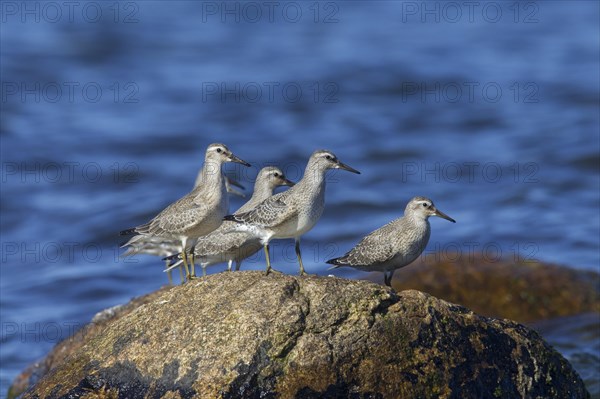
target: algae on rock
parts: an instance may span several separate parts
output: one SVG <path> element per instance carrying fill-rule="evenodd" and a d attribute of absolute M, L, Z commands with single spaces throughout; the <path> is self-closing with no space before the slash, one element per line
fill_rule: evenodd
<path fill-rule="evenodd" d="M 261 272 L 217 273 L 207 278 L 158 292 L 125 307 L 82 338 L 66 359 L 59 359 L 46 374 L 24 397 L 57 397 L 96 394 L 100 397 L 143 398 L 179 397 L 210 398 L 291 398 L 356 397 L 373 398 L 432 397 L 453 398 L 476 397 L 589 398 L 581 380 L 566 360 L 541 339 L 535 331 L 511 321 L 485 318 L 466 309 L 417 291 L 396 292 L 371 282 L 312 276 L 298 277 L 276 273 L 266 276 Z"/>

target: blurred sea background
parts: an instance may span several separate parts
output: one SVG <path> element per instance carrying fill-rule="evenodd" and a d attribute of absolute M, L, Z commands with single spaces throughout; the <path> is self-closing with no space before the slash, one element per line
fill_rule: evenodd
<path fill-rule="evenodd" d="M 96 312 L 152 291 L 166 283 L 161 260 L 147 256 L 120 260 L 118 231 L 141 224 L 191 189 L 208 143 L 223 142 L 254 167 L 226 166 L 226 172 L 239 180 L 250 194 L 257 169 L 268 164 L 279 165 L 291 180 L 298 180 L 311 152 L 321 147 L 334 151 L 342 161 L 363 172 L 359 177 L 342 171 L 329 173 L 325 213 L 316 227 L 305 236 L 301 246 L 308 272 L 328 275 L 324 261 L 347 251 L 365 234 L 401 215 L 408 200 L 417 194 L 431 197 L 439 208 L 457 220 L 455 225 L 433 218 L 429 255 L 473 254 L 500 259 L 524 258 L 587 270 L 599 270 L 600 193 L 600 60 L 599 3 L 594 1 L 469 2 L 196 2 L 192 1 L 80 2 L 3 2 L 2 6 L 0 71 L 2 83 L 0 128 L 2 165 L 0 294 L 1 298 L 0 391 L 4 395 L 12 379 L 29 364 L 45 355 L 54 344 L 88 322 Z M 577 368 L 595 397 L 600 397 L 600 339 L 598 315 L 544 323 L 545 335 Z M 273 244 L 273 263 L 287 273 L 298 271 L 291 241 Z M 261 253 L 244 262 L 243 269 L 263 269 Z M 334 274 L 352 278 L 365 278 L 365 274 L 342 269 Z M 213 266 L 209 272 L 221 272 L 225 266 Z M 243 203 L 234 196 L 232 210 Z"/>

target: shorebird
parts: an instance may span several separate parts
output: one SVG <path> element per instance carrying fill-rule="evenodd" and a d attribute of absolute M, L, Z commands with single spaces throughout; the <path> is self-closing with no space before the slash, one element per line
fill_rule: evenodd
<path fill-rule="evenodd" d="M 300 249 L 300 237 L 314 227 L 323 212 L 325 197 L 325 177 L 327 169 L 341 169 L 360 174 L 357 170 L 341 162 L 332 152 L 324 150 L 317 150 L 311 156 L 306 167 L 303 178 L 293 187 L 286 191 L 270 197 L 248 212 L 238 212 L 233 215 L 226 216 L 225 220 L 238 222 L 239 226 L 235 229 L 251 232 L 258 238 L 263 246 L 267 263 L 266 274 L 270 273 L 271 267 L 269 251 L 269 242 L 273 239 L 295 238 L 295 249 L 299 264 L 301 275 L 306 274 L 303 265 Z"/>
<path fill-rule="evenodd" d="M 150 236 L 156 236 L 180 240 L 187 279 L 195 277 L 189 273 L 187 260 L 185 255 L 188 241 L 207 234 L 219 227 L 223 217 L 228 211 L 229 204 L 224 177 L 222 173 L 222 164 L 226 162 L 236 162 L 247 166 L 251 165 L 233 154 L 224 144 L 215 143 L 208 146 L 205 156 L 205 161 L 201 172 L 202 178 L 201 184 L 186 195 L 166 208 L 146 224 L 130 229 L 121 231 L 121 235 L 137 234 L 122 246 L 131 245 Z"/>
<path fill-rule="evenodd" d="M 430 238 L 430 224 L 428 220 L 430 216 L 437 216 L 455 223 L 455 220 L 437 209 L 430 199 L 418 196 L 411 199 L 405 209 L 404 216 L 393 221 L 374 231 L 365 237 L 351 250 L 342 257 L 330 259 L 326 263 L 335 265 L 331 268 L 347 266 L 364 271 L 379 271 L 384 272 L 384 281 L 387 286 L 391 286 L 392 277 L 396 269 L 406 266 L 414 261 L 423 252 Z"/>
<path fill-rule="evenodd" d="M 129 246 L 126 252 L 121 256 L 124 257 L 140 254 L 144 254 L 158 256 L 162 258 L 166 258 L 182 252 L 181 243 L 179 240 L 157 236 L 147 235 L 140 238 Z M 235 180 L 229 177 L 224 175 L 226 189 L 228 193 L 238 196 L 245 197 L 244 193 L 234 188 L 234 186 L 245 190 L 245 187 Z M 201 183 L 202 169 L 200 169 L 193 188 L 198 187 Z M 180 263 L 179 268 L 181 282 L 185 282 L 183 273 L 181 269 L 182 265 Z M 171 273 L 171 269 L 167 273 L 169 284 L 173 285 Z M 167 260 L 166 265 L 167 269 L 171 264 Z"/>
<path fill-rule="evenodd" d="M 259 239 L 249 232 L 236 230 L 237 223 L 225 220 L 218 228 L 209 234 L 198 239 L 193 249 L 195 259 L 198 259 L 203 269 L 203 276 L 206 276 L 206 267 L 217 263 L 228 262 L 228 270 L 231 271 L 232 263 L 236 261 L 236 270 L 239 270 L 242 261 L 260 250 L 262 246 Z M 291 186 L 295 184 L 287 179 L 284 174 L 279 168 L 270 166 L 262 169 L 257 176 L 252 197 L 236 212 L 246 212 L 251 210 L 263 201 L 273 195 L 273 190 L 280 186 Z M 178 254 L 164 259 L 180 259 L 168 267 L 165 271 L 169 271 L 181 264 L 182 255 Z"/>

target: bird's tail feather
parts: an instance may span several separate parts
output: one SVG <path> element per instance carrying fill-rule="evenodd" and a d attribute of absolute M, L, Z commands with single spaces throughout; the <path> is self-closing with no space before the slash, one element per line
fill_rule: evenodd
<path fill-rule="evenodd" d="M 124 258 L 135 255 L 138 253 L 137 249 L 133 247 L 129 247 L 124 253 L 119 256 L 122 258 Z"/>
<path fill-rule="evenodd" d="M 167 260 L 171 261 L 179 259 L 181 259 L 181 253 L 176 253 L 178 254 L 171 255 L 163 258 L 162 260 Z"/>
<path fill-rule="evenodd" d="M 326 261 L 327 264 L 331 264 L 334 265 L 330 267 L 326 270 L 330 270 L 338 268 L 345 265 L 341 262 L 341 259 L 343 258 L 334 258 L 332 259 Z"/>
<path fill-rule="evenodd" d="M 141 235 L 137 235 L 132 237 L 127 241 L 120 243 L 120 246 L 121 248 L 129 246 L 136 247 L 140 247 L 140 246 L 138 242 L 139 241 L 144 237 Z"/>
<path fill-rule="evenodd" d="M 177 267 L 179 267 L 183 262 L 183 260 L 181 259 L 169 265 L 169 267 L 164 270 L 164 272 L 168 272 L 172 270 Z"/>
<path fill-rule="evenodd" d="M 119 235 L 123 236 L 124 235 L 132 235 L 136 233 L 136 229 L 138 228 L 131 228 L 124 230 L 120 231 Z"/>

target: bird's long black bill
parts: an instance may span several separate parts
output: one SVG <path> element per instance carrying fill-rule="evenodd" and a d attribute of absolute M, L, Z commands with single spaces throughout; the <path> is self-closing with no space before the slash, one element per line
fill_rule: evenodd
<path fill-rule="evenodd" d="M 340 169 L 343 169 L 356 174 L 360 174 L 361 173 L 357 170 L 339 161 L 338 160 L 338 165 Z"/>
<path fill-rule="evenodd" d="M 233 154 L 230 155 L 230 160 L 233 162 L 239 163 L 250 168 L 251 164 L 241 159 Z"/>
<path fill-rule="evenodd" d="M 284 179 L 283 184 L 283 185 L 292 187 L 293 186 L 297 183 L 291 181 L 287 179 Z"/>
<path fill-rule="evenodd" d="M 436 209 L 435 214 L 433 215 L 435 215 L 442 218 L 454 223 L 456 223 L 456 221 L 455 220 L 444 213 Z"/>

